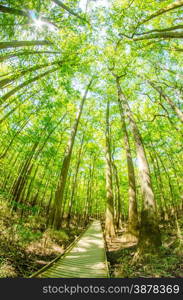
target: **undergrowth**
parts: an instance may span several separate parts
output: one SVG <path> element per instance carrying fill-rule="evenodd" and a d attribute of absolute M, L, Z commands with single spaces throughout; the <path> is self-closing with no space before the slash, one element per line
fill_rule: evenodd
<path fill-rule="evenodd" d="M 162 229 L 162 238 L 163 244 L 160 250 L 158 255 L 154 254 L 148 254 L 143 257 L 141 261 L 133 263 L 133 257 L 137 250 L 137 246 L 121 249 L 116 250 L 118 251 L 112 251 L 107 253 L 108 259 L 110 263 L 111 277 L 125 278 L 152 277 L 156 278 L 169 277 L 179 277 L 183 278 L 183 259 L 182 261 L 183 253 L 183 246 L 180 242 L 176 235 L 175 227 L 170 227 Z M 180 221 L 180 226 L 183 233 L 183 223 L 182 221 Z"/>
<path fill-rule="evenodd" d="M 58 255 L 63 253 L 65 249 L 74 239 L 80 232 L 81 230 L 77 229 L 67 230 L 69 229 L 55 230 L 50 228 L 46 229 L 45 227 L 46 221 L 45 217 L 31 214 L 21 219 L 19 214 L 15 212 L 10 213 L 10 207 L 7 202 L 0 198 L 0 278 L 7 277 L 28 277 L 53 259 Z"/>

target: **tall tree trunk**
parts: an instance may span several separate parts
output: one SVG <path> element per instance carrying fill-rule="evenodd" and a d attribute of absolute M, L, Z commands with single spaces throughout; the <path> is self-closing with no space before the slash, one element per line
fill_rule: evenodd
<path fill-rule="evenodd" d="M 28 68 L 24 70 L 18 70 L 17 73 L 16 73 L 12 75 L 7 78 L 0 80 L 0 88 L 4 88 L 8 86 L 7 85 L 11 84 L 16 80 L 22 77 L 26 74 L 30 72 L 36 71 L 46 67 L 51 66 L 56 64 L 60 64 L 62 63 L 61 59 L 60 61 L 49 62 L 44 64 L 38 65 L 36 65 L 30 68 Z"/>
<path fill-rule="evenodd" d="M 15 202 L 23 202 L 24 200 L 21 195 L 21 194 L 23 191 L 24 190 L 29 178 L 29 176 L 33 167 L 34 163 L 31 164 L 33 158 L 33 156 L 35 161 L 36 161 L 50 137 L 51 135 L 55 130 L 64 118 L 65 118 L 66 114 L 64 114 L 62 118 L 58 121 L 56 125 L 48 134 L 42 145 L 41 145 L 38 150 L 37 148 L 39 145 L 40 141 L 35 143 L 33 147 L 30 155 L 27 160 L 26 160 L 22 170 L 15 183 L 13 189 L 13 199 Z M 43 131 L 43 133 L 46 128 L 46 126 Z"/>
<path fill-rule="evenodd" d="M 145 35 L 150 33 L 159 32 L 166 32 L 175 30 L 179 29 L 183 29 L 183 25 L 179 25 L 170 27 L 166 28 L 160 29 L 155 29 L 140 33 L 136 34 L 138 33 L 134 34 L 137 36 L 138 34 L 138 36 Z"/>
<path fill-rule="evenodd" d="M 23 16 L 28 18 L 33 21 L 31 16 L 29 12 L 30 11 L 26 11 L 14 8 L 10 7 L 12 8 L 6 6 L 0 5 L 0 12 L 6 13 L 14 15 Z M 41 17 L 41 20 L 56 27 L 58 26 L 53 23 L 49 21 L 50 20 L 44 17 Z"/>
<path fill-rule="evenodd" d="M 27 98 L 24 99 L 23 102 L 18 103 L 16 106 L 7 113 L 6 113 L 2 119 L 0 119 L 0 124 L 4 121 L 15 111 L 23 104 L 28 100 L 34 96 L 36 93 L 38 96 L 39 92 L 39 91 L 37 92 L 36 90 L 36 92 L 32 94 Z"/>
<path fill-rule="evenodd" d="M 135 121 L 127 99 L 123 92 L 122 93 L 125 112 L 128 117 L 134 138 L 136 146 L 139 173 L 140 177 L 140 181 L 143 199 L 141 215 L 140 233 L 139 237 L 138 250 L 140 251 L 136 252 L 141 255 L 143 252 L 157 251 L 161 243 L 161 236 L 158 224 L 157 215 L 157 210 L 151 180 L 150 172 L 148 163 L 144 147 L 142 138 L 137 125 Z"/>
<path fill-rule="evenodd" d="M 46 210 L 46 214 L 47 218 L 46 219 L 46 228 L 49 227 L 50 221 L 50 216 L 52 216 L 51 206 L 53 198 L 53 188 L 51 188 L 51 191 L 49 200 Z"/>
<path fill-rule="evenodd" d="M 24 150 L 24 144 L 19 150 L 18 154 L 15 157 L 15 153 L 10 153 L 13 155 L 10 155 L 10 159 L 8 160 L 8 164 L 10 167 L 10 169 L 7 176 L 2 184 L 3 188 L 3 190 L 9 191 L 8 198 L 10 195 L 10 191 L 11 191 L 10 187 L 8 190 L 7 186 L 8 184 L 8 187 L 11 186 L 11 179 L 14 177 L 12 173 L 12 169 L 13 167 L 18 168 L 19 166 L 17 163 L 21 155 L 23 148 Z"/>
<path fill-rule="evenodd" d="M 78 126 L 82 112 L 84 103 L 86 99 L 88 92 L 89 89 L 92 83 L 93 79 L 89 82 L 81 102 L 73 127 L 71 131 L 71 134 L 65 153 L 61 169 L 59 182 L 57 188 L 55 195 L 55 211 L 54 224 L 53 222 L 54 228 L 59 229 L 61 220 L 60 218 L 61 214 L 61 210 L 64 194 L 65 187 L 67 179 L 68 172 L 70 164 L 71 156 L 76 134 L 77 132 Z"/>
<path fill-rule="evenodd" d="M 82 151 L 84 140 L 84 135 L 83 135 L 81 143 L 79 150 L 76 166 L 76 168 L 73 182 L 72 186 L 71 195 L 69 203 L 68 211 L 67 222 L 67 227 L 70 227 L 71 213 L 72 209 L 73 201 L 75 195 L 75 191 L 77 187 L 77 180 L 79 168 L 81 161 L 81 157 Z"/>
<path fill-rule="evenodd" d="M 13 202 L 13 204 L 12 208 L 16 207 L 16 204 L 19 202 L 21 194 L 23 190 L 26 180 L 26 179 L 32 168 L 31 162 L 36 150 L 38 146 L 39 142 L 38 141 L 34 143 L 30 152 L 30 153 L 20 169 L 19 175 L 17 179 L 15 181 L 11 190 Z"/>
<path fill-rule="evenodd" d="M 116 184 L 117 192 L 117 204 L 116 202 L 117 210 L 116 223 L 118 230 L 121 226 L 121 224 L 123 219 L 122 206 L 122 202 L 120 190 L 120 183 L 119 181 L 118 170 L 116 165 L 113 160 L 112 164 L 113 162 L 113 167 Z"/>
<path fill-rule="evenodd" d="M 139 25 L 141 25 L 152 19 L 168 12 L 169 11 L 176 9 L 183 6 L 183 0 L 178 0 L 180 1 L 175 1 L 167 6 L 155 12 L 140 22 Z"/>
<path fill-rule="evenodd" d="M 37 165 L 31 178 L 30 177 L 30 181 L 28 187 L 27 186 L 27 191 L 24 202 L 26 203 L 29 202 L 30 193 L 31 193 L 32 186 L 36 177 L 38 171 L 39 165 Z"/>
<path fill-rule="evenodd" d="M 117 87 L 118 93 L 118 101 L 120 112 L 121 118 L 122 128 L 124 139 L 124 145 L 126 153 L 127 162 L 128 176 L 129 192 L 128 190 L 129 199 L 128 220 L 128 232 L 136 236 L 137 235 L 138 235 L 139 226 L 138 217 L 137 204 L 136 189 L 135 174 L 132 157 L 129 139 L 128 132 L 126 127 L 126 123 L 124 109 L 124 104 L 122 92 L 120 85 L 119 78 L 116 78 Z"/>
<path fill-rule="evenodd" d="M 82 18 L 82 17 L 67 6 L 61 1 L 59 0 L 52 0 L 52 2 L 56 3 L 58 5 L 68 12 L 70 13 L 68 14 L 70 14 L 82 20 L 82 21 L 87 22 L 86 19 Z"/>
<path fill-rule="evenodd" d="M 28 80 L 25 81 L 13 89 L 8 92 L 3 96 L 2 95 L 1 100 L 0 104 L 1 104 L 6 100 L 13 95 L 18 91 L 23 88 L 36 81 L 49 74 L 50 74 L 55 71 L 59 69 L 59 67 L 54 67 L 56 68 L 53 68 L 32 78 Z"/>
<path fill-rule="evenodd" d="M 115 237 L 114 217 L 113 189 L 112 180 L 112 167 L 111 148 L 110 134 L 109 115 L 110 106 L 109 99 L 107 103 L 106 116 L 106 132 L 105 130 L 106 146 L 105 152 L 106 160 L 106 193 L 107 201 L 106 206 L 105 225 L 105 233 L 106 237 L 112 238 Z"/>
<path fill-rule="evenodd" d="M 10 58 L 22 56 L 27 55 L 32 55 L 30 56 L 34 55 L 47 54 L 60 54 L 60 52 L 58 51 L 25 51 L 21 52 L 17 52 L 4 55 L 0 56 L 0 62 L 2 62 Z"/>
<path fill-rule="evenodd" d="M 183 32 L 171 32 L 167 31 L 169 32 L 164 32 L 154 33 L 147 35 L 142 36 L 134 38 L 132 39 L 135 41 L 145 40 L 161 38 L 166 39 L 172 39 L 170 38 L 174 39 L 183 38 Z"/>
<path fill-rule="evenodd" d="M 4 42 L 0 42 L 0 49 L 14 48 L 19 47 L 23 47 L 42 45 L 51 45 L 51 42 L 44 40 L 41 41 L 37 40 L 38 41 L 34 40 L 36 41 L 20 41 Z"/>
<path fill-rule="evenodd" d="M 0 159 L 3 159 L 6 155 L 7 154 L 9 149 L 11 149 L 13 143 L 15 139 L 21 132 L 26 126 L 28 123 L 30 119 L 30 117 L 24 122 L 23 123 L 19 129 L 13 136 L 7 147 L 4 149 L 3 150 L 3 151 L 0 155 Z"/>
<path fill-rule="evenodd" d="M 159 193 L 160 211 L 160 213 L 162 221 L 166 221 L 168 220 L 167 209 L 166 200 L 164 192 L 164 188 L 163 181 L 162 181 L 160 169 L 158 161 L 155 155 L 153 155 L 149 150 L 149 155 L 150 155 L 154 171 L 156 182 Z"/>
<path fill-rule="evenodd" d="M 178 238 L 181 244 L 182 242 L 182 237 L 179 223 L 178 218 L 178 213 L 177 209 L 178 207 L 176 199 L 174 192 L 173 186 L 172 185 L 170 176 L 160 155 L 155 151 L 156 155 L 160 162 L 168 179 L 169 189 L 170 189 L 171 201 L 171 207 L 172 205 L 171 213 L 170 217 L 173 222 L 176 227 L 176 233 Z"/>

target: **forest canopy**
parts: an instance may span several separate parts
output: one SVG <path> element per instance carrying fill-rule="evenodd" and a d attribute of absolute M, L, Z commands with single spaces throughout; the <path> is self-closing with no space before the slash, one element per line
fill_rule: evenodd
<path fill-rule="evenodd" d="M 81 224 L 85 227 L 90 218 L 103 219 L 106 237 L 114 238 L 117 230 L 127 222 L 127 233 L 139 241 L 136 257 L 149 250 L 158 251 L 162 244 L 160 222 L 174 222 L 178 238 L 181 240 L 179 217 L 183 210 L 183 174 L 182 170 L 183 158 L 182 143 L 183 133 L 182 68 L 183 42 L 183 1 L 137 0 L 63 0 L 0 0 L 0 24 L 1 28 L 0 59 L 1 132 L 0 136 L 1 144 L 0 152 L 1 164 L 1 201 L 7 204 L 11 213 L 15 212 L 25 221 L 33 216 L 44 217 L 45 229 L 50 227 L 56 230 Z"/>

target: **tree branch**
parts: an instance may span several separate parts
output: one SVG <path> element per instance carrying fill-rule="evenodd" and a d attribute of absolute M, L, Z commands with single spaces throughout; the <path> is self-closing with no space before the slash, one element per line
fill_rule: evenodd
<path fill-rule="evenodd" d="M 68 13 L 78 18 L 83 21 L 88 23 L 89 25 L 89 23 L 86 19 L 82 18 L 82 17 L 67 6 L 62 2 L 59 0 L 50 0 L 61 7 L 68 12 L 70 12 Z"/>
<path fill-rule="evenodd" d="M 183 0 L 179 0 L 179 1 L 174 2 L 171 4 L 167 6 L 166 7 L 159 10 L 149 16 L 140 22 L 138 25 L 139 26 L 143 24 L 156 17 L 157 17 L 162 14 L 169 12 L 171 10 L 177 9 L 178 8 L 182 6 L 183 6 Z"/>
<path fill-rule="evenodd" d="M 21 16 L 28 17 L 26 18 L 32 19 L 32 18 L 29 12 L 22 10 L 17 9 L 8 7 L 6 6 L 0 5 L 0 12 L 16 15 Z M 40 19 L 47 23 L 52 25 L 56 27 L 56 28 L 60 28 L 58 26 L 49 20 L 45 17 L 40 17 Z"/>
<path fill-rule="evenodd" d="M 167 39 L 178 38 L 176 39 L 183 38 L 183 31 L 181 32 L 161 32 L 156 34 L 152 34 L 145 36 L 137 38 L 133 38 L 133 41 L 147 40 L 151 39 L 155 39 L 160 38 Z"/>

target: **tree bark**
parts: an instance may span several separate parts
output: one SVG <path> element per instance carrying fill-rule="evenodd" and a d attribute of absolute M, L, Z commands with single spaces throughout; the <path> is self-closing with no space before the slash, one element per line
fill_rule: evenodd
<path fill-rule="evenodd" d="M 117 202 L 116 204 L 117 208 L 116 206 L 117 213 L 116 217 L 117 221 L 116 219 L 116 223 L 118 230 L 121 226 L 121 224 L 123 219 L 122 206 L 122 202 L 120 190 L 120 183 L 119 181 L 118 170 L 116 165 L 113 160 L 112 165 L 113 163 L 113 167 L 115 179 L 117 191 Z"/>
<path fill-rule="evenodd" d="M 44 40 L 40 40 L 35 41 L 20 41 L 4 42 L 0 42 L 0 49 L 14 48 L 19 47 L 25 47 L 34 46 L 47 45 L 51 45 L 52 43 L 48 41 Z"/>
<path fill-rule="evenodd" d="M 31 163 L 32 159 L 39 144 L 38 140 L 37 142 L 34 143 L 31 149 L 30 153 L 27 157 L 25 161 L 20 168 L 19 175 L 17 179 L 14 182 L 13 186 L 11 190 L 12 198 L 12 208 L 15 208 L 16 210 L 16 206 L 20 199 L 20 197 L 24 187 L 28 174 L 30 174 L 31 170 L 33 165 Z"/>
<path fill-rule="evenodd" d="M 6 55 L 0 56 L 0 62 L 2 62 L 10 58 L 22 56 L 27 55 L 32 55 L 30 56 L 34 55 L 47 54 L 60 54 L 60 52 L 56 51 L 25 51 L 21 52 L 11 53 Z"/>
<path fill-rule="evenodd" d="M 138 235 L 139 228 L 138 215 L 137 207 L 136 186 L 135 173 L 133 163 L 130 144 L 129 139 L 128 132 L 126 127 L 126 123 L 124 109 L 123 110 L 124 104 L 122 92 L 120 85 L 119 78 L 116 78 L 117 87 L 118 93 L 118 101 L 120 112 L 122 127 L 123 134 L 124 138 L 124 145 L 126 153 L 127 162 L 128 174 L 128 179 L 129 189 L 128 193 L 129 197 L 128 221 L 128 232 L 136 236 Z"/>
<path fill-rule="evenodd" d="M 13 8 L 8 7 L 6 6 L 0 5 L 0 11 L 4 13 L 8 13 L 10 14 L 22 16 L 29 17 L 29 13 L 25 11 Z"/>
<path fill-rule="evenodd" d="M 110 135 L 109 115 L 110 104 L 108 99 L 106 113 L 106 130 L 105 134 L 106 142 L 106 148 L 105 152 L 106 160 L 106 193 L 107 201 L 106 205 L 105 224 L 105 233 L 106 237 L 111 238 L 115 237 L 114 217 L 114 208 L 113 197 L 112 168 L 111 148 Z"/>
<path fill-rule="evenodd" d="M 65 187 L 67 179 L 68 171 L 69 169 L 72 152 L 73 147 L 78 127 L 83 108 L 89 89 L 92 83 L 93 79 L 89 82 L 89 83 L 82 99 L 73 127 L 71 131 L 71 134 L 65 153 L 61 169 L 59 182 L 57 188 L 55 195 L 55 212 L 54 221 L 53 225 L 55 229 L 59 229 L 60 227 L 61 220 L 60 218 L 61 214 L 61 210 L 64 194 Z"/>
<path fill-rule="evenodd" d="M 83 135 L 81 143 L 78 154 L 78 156 L 77 160 L 75 173 L 73 182 L 72 186 L 71 195 L 69 203 L 67 219 L 67 225 L 68 229 L 70 227 L 71 213 L 72 209 L 73 201 L 75 195 L 75 191 L 77 187 L 77 181 L 78 173 L 81 161 L 81 157 L 82 151 L 84 140 L 84 135 Z"/>
<path fill-rule="evenodd" d="M 4 121 L 15 111 L 23 104 L 32 97 L 36 94 L 40 93 L 38 92 L 36 92 L 32 94 L 27 98 L 23 100 L 25 101 L 19 103 L 12 109 L 6 114 L 4 116 L 1 120 L 0 118 L 0 124 Z M 0 157 L 1 159 L 1 155 Z"/>
<path fill-rule="evenodd" d="M 68 13 L 76 17 L 85 22 L 87 22 L 87 20 L 86 20 L 80 16 L 80 15 L 76 13 L 62 2 L 59 0 L 52 0 L 52 2 L 56 3 L 58 5 L 68 12 L 70 12 Z"/>
<path fill-rule="evenodd" d="M 51 62 L 40 65 L 37 65 L 27 69 L 23 70 L 17 71 L 17 75 L 16 73 L 13 75 L 7 78 L 0 80 L 0 87 L 1 89 L 5 87 L 7 87 L 8 84 L 11 84 L 16 80 L 20 78 L 26 74 L 30 72 L 36 71 L 46 67 L 51 66 L 56 64 L 60 64 L 63 62 L 61 61 L 53 61 L 55 62 Z"/>
<path fill-rule="evenodd" d="M 183 25 L 179 25 L 170 27 L 166 28 L 160 29 L 155 29 L 140 33 L 136 33 L 135 36 L 139 36 L 148 34 L 156 32 L 166 32 L 175 30 L 179 29 L 183 29 Z"/>
<path fill-rule="evenodd" d="M 150 172 L 148 163 L 144 147 L 142 138 L 137 125 L 135 121 L 127 99 L 123 92 L 122 92 L 124 108 L 127 116 L 129 120 L 135 142 L 137 154 L 139 174 L 140 176 L 140 181 L 143 199 L 141 215 L 141 219 L 139 239 L 138 248 L 138 254 L 140 255 L 146 252 L 156 252 L 161 245 L 161 236 L 158 224 L 157 215 L 157 210 L 151 180 Z"/>
<path fill-rule="evenodd" d="M 167 12 L 178 8 L 182 6 L 183 6 L 183 0 L 179 0 L 179 1 L 174 2 L 171 4 L 170 4 L 164 8 L 161 9 L 152 14 L 146 18 L 142 21 L 141 21 L 139 25 L 141 25 L 154 18 L 162 14 L 167 13 Z"/>
<path fill-rule="evenodd" d="M 30 15 L 29 11 L 20 10 L 20 9 L 11 8 L 6 6 L 0 5 L 0 12 L 6 13 L 14 15 L 23 16 L 29 18 L 31 20 L 32 20 L 31 13 Z M 40 18 L 40 19 L 45 22 L 54 26 L 58 28 L 57 25 L 56 25 L 48 20 L 47 18 L 43 17 Z"/>
<path fill-rule="evenodd" d="M 30 117 L 24 122 L 23 123 L 19 129 L 13 136 L 7 147 L 4 149 L 3 150 L 3 151 L 0 155 L 0 159 L 3 159 L 6 155 L 11 147 L 15 139 L 21 132 L 26 126 L 28 123 L 30 119 Z"/>
<path fill-rule="evenodd" d="M 183 38 L 183 32 L 158 32 L 160 33 L 156 33 L 143 36 L 139 37 L 133 38 L 134 41 L 139 41 L 143 40 L 156 39 L 160 38 L 167 39 L 176 39 Z"/>
<path fill-rule="evenodd" d="M 18 91 L 24 87 L 25 87 L 34 82 L 55 71 L 59 69 L 59 67 L 55 67 L 57 68 L 54 68 L 45 72 L 34 77 L 28 80 L 23 82 L 23 83 L 19 85 L 7 93 L 3 96 L 1 98 L 1 104 L 6 100 L 13 95 Z"/>

